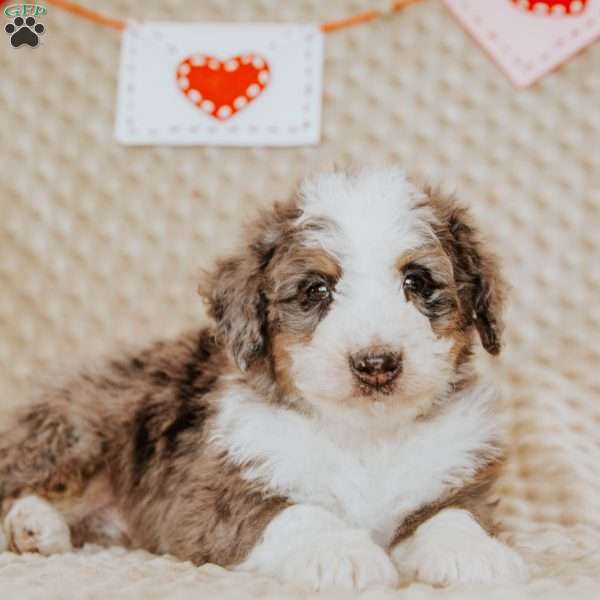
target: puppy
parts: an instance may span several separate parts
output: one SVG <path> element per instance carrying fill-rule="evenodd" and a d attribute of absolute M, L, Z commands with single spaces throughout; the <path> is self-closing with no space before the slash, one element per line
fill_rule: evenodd
<path fill-rule="evenodd" d="M 0 492 L 7 546 L 14 551 L 53 554 L 87 542 L 116 543 L 190 560 L 271 575 L 315 589 L 337 586 L 360 589 L 373 585 L 391 586 L 416 580 L 438 586 L 459 583 L 521 581 L 527 574 L 521 557 L 495 539 L 490 490 L 503 456 L 494 391 L 479 383 L 472 364 L 472 350 L 478 338 L 489 354 L 499 353 L 503 289 L 495 258 L 485 249 L 466 210 L 451 199 L 413 185 L 395 167 L 324 175 L 305 182 L 294 200 L 258 217 L 240 253 L 220 262 L 201 287 L 215 325 L 109 362 L 49 391 L 21 413 L 0 437 Z"/>

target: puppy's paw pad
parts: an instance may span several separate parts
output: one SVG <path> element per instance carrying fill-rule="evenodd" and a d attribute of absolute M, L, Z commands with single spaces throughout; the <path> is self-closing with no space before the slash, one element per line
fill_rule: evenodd
<path fill-rule="evenodd" d="M 18 553 L 35 552 L 48 556 L 54 554 L 68 552 L 72 549 L 69 527 L 60 513 L 49 504 L 43 500 L 34 496 L 27 496 L 16 501 L 5 518 L 4 525 L 10 548 Z"/>
<path fill-rule="evenodd" d="M 297 549 L 288 557 L 283 566 L 283 577 L 288 581 L 316 590 L 335 588 L 342 588 L 350 590 L 362 590 L 372 586 L 395 587 L 398 582 L 398 574 L 386 552 L 372 541 L 367 532 L 357 531 L 332 532 L 324 535 L 316 543 Z"/>
<path fill-rule="evenodd" d="M 501 584 L 520 583 L 526 581 L 528 576 L 527 568 L 522 558 L 512 549 L 492 538 L 481 536 L 481 539 L 453 540 L 446 544 L 410 543 L 394 552 L 393 558 L 403 581 L 417 580 L 436 587 L 443 587 L 455 584 Z"/>

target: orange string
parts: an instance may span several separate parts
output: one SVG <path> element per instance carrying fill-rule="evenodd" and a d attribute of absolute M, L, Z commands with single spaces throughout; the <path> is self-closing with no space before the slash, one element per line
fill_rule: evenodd
<path fill-rule="evenodd" d="M 338 20 L 326 22 L 321 24 L 320 28 L 322 32 L 327 33 L 338 30 L 343 29 L 371 21 L 377 18 L 384 17 L 386 13 L 373 9 Z M 389 10 L 390 13 L 396 13 L 401 11 L 420 0 L 398 0 L 400 1 L 393 2 Z"/>
<path fill-rule="evenodd" d="M 334 21 L 325 22 L 320 25 L 321 31 L 325 33 L 354 26 L 363 23 L 369 22 L 379 16 L 379 12 L 373 9 Z"/>
<path fill-rule="evenodd" d="M 66 0 L 45 0 L 45 3 L 51 5 L 55 6 L 71 13 L 75 15 L 89 20 L 101 25 L 113 28 L 119 30 L 124 30 L 127 26 L 127 22 L 123 20 L 109 17 L 70 1 Z"/>
<path fill-rule="evenodd" d="M 78 16 L 89 20 L 101 25 L 113 28 L 117 30 L 124 30 L 127 26 L 127 22 L 123 20 L 110 17 L 67 0 L 45 0 L 46 4 L 52 5 Z M 322 32 L 327 33 L 365 23 L 384 16 L 388 13 L 372 9 L 348 17 L 333 21 L 324 22 L 319 26 Z M 393 2 L 389 10 L 390 13 L 396 13 L 421 0 L 400 0 Z"/>

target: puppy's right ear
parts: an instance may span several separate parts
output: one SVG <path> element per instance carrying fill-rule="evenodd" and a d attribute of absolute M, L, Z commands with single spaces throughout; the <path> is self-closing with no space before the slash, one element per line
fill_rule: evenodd
<path fill-rule="evenodd" d="M 258 358 L 263 354 L 266 346 L 265 332 L 266 328 L 267 312 L 266 300 L 263 288 L 263 270 L 257 257 L 250 253 L 218 261 L 215 271 L 208 275 L 200 286 L 199 291 L 208 304 L 209 315 L 215 319 L 217 327 L 217 336 L 228 348 L 240 369 L 244 371 Z"/>
<path fill-rule="evenodd" d="M 210 316 L 216 320 L 217 336 L 231 353 L 241 371 L 245 371 L 257 360 L 265 355 L 268 345 L 268 303 L 266 289 L 266 273 L 284 232 L 286 224 L 292 215 L 297 215 L 297 211 L 290 206 L 276 205 L 275 209 L 257 221 L 250 229 L 249 243 L 239 255 L 218 261 L 215 269 L 205 277 L 199 288 L 199 292 L 208 304 Z"/>

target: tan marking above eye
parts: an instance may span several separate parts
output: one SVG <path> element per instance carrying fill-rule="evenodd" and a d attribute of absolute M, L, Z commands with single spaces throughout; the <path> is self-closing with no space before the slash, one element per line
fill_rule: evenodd
<path fill-rule="evenodd" d="M 312 270 L 320 273 L 329 279 L 336 280 L 341 276 L 341 267 L 337 261 L 327 252 L 323 250 L 313 249 L 302 250 L 301 255 L 302 259 L 306 260 L 306 266 Z"/>
<path fill-rule="evenodd" d="M 336 281 L 341 277 L 342 270 L 340 265 L 327 251 L 319 249 L 291 247 L 287 249 L 281 258 L 274 263 L 271 273 L 272 278 L 278 282 L 284 282 L 296 276 L 311 272 L 320 274 L 325 280 Z"/>
<path fill-rule="evenodd" d="M 402 272 L 412 263 L 416 263 L 428 269 L 434 278 L 439 283 L 444 282 L 450 285 L 453 281 L 453 273 L 452 264 L 449 258 L 439 243 L 432 242 L 407 251 L 401 254 L 396 260 L 395 265 L 398 272 Z"/>
<path fill-rule="evenodd" d="M 415 248 L 409 249 L 398 256 L 396 260 L 396 265 L 399 270 L 401 270 L 407 265 L 412 262 L 415 262 L 421 259 L 429 257 L 434 258 L 447 258 L 445 253 L 440 244 L 434 241 L 431 241 Z"/>

